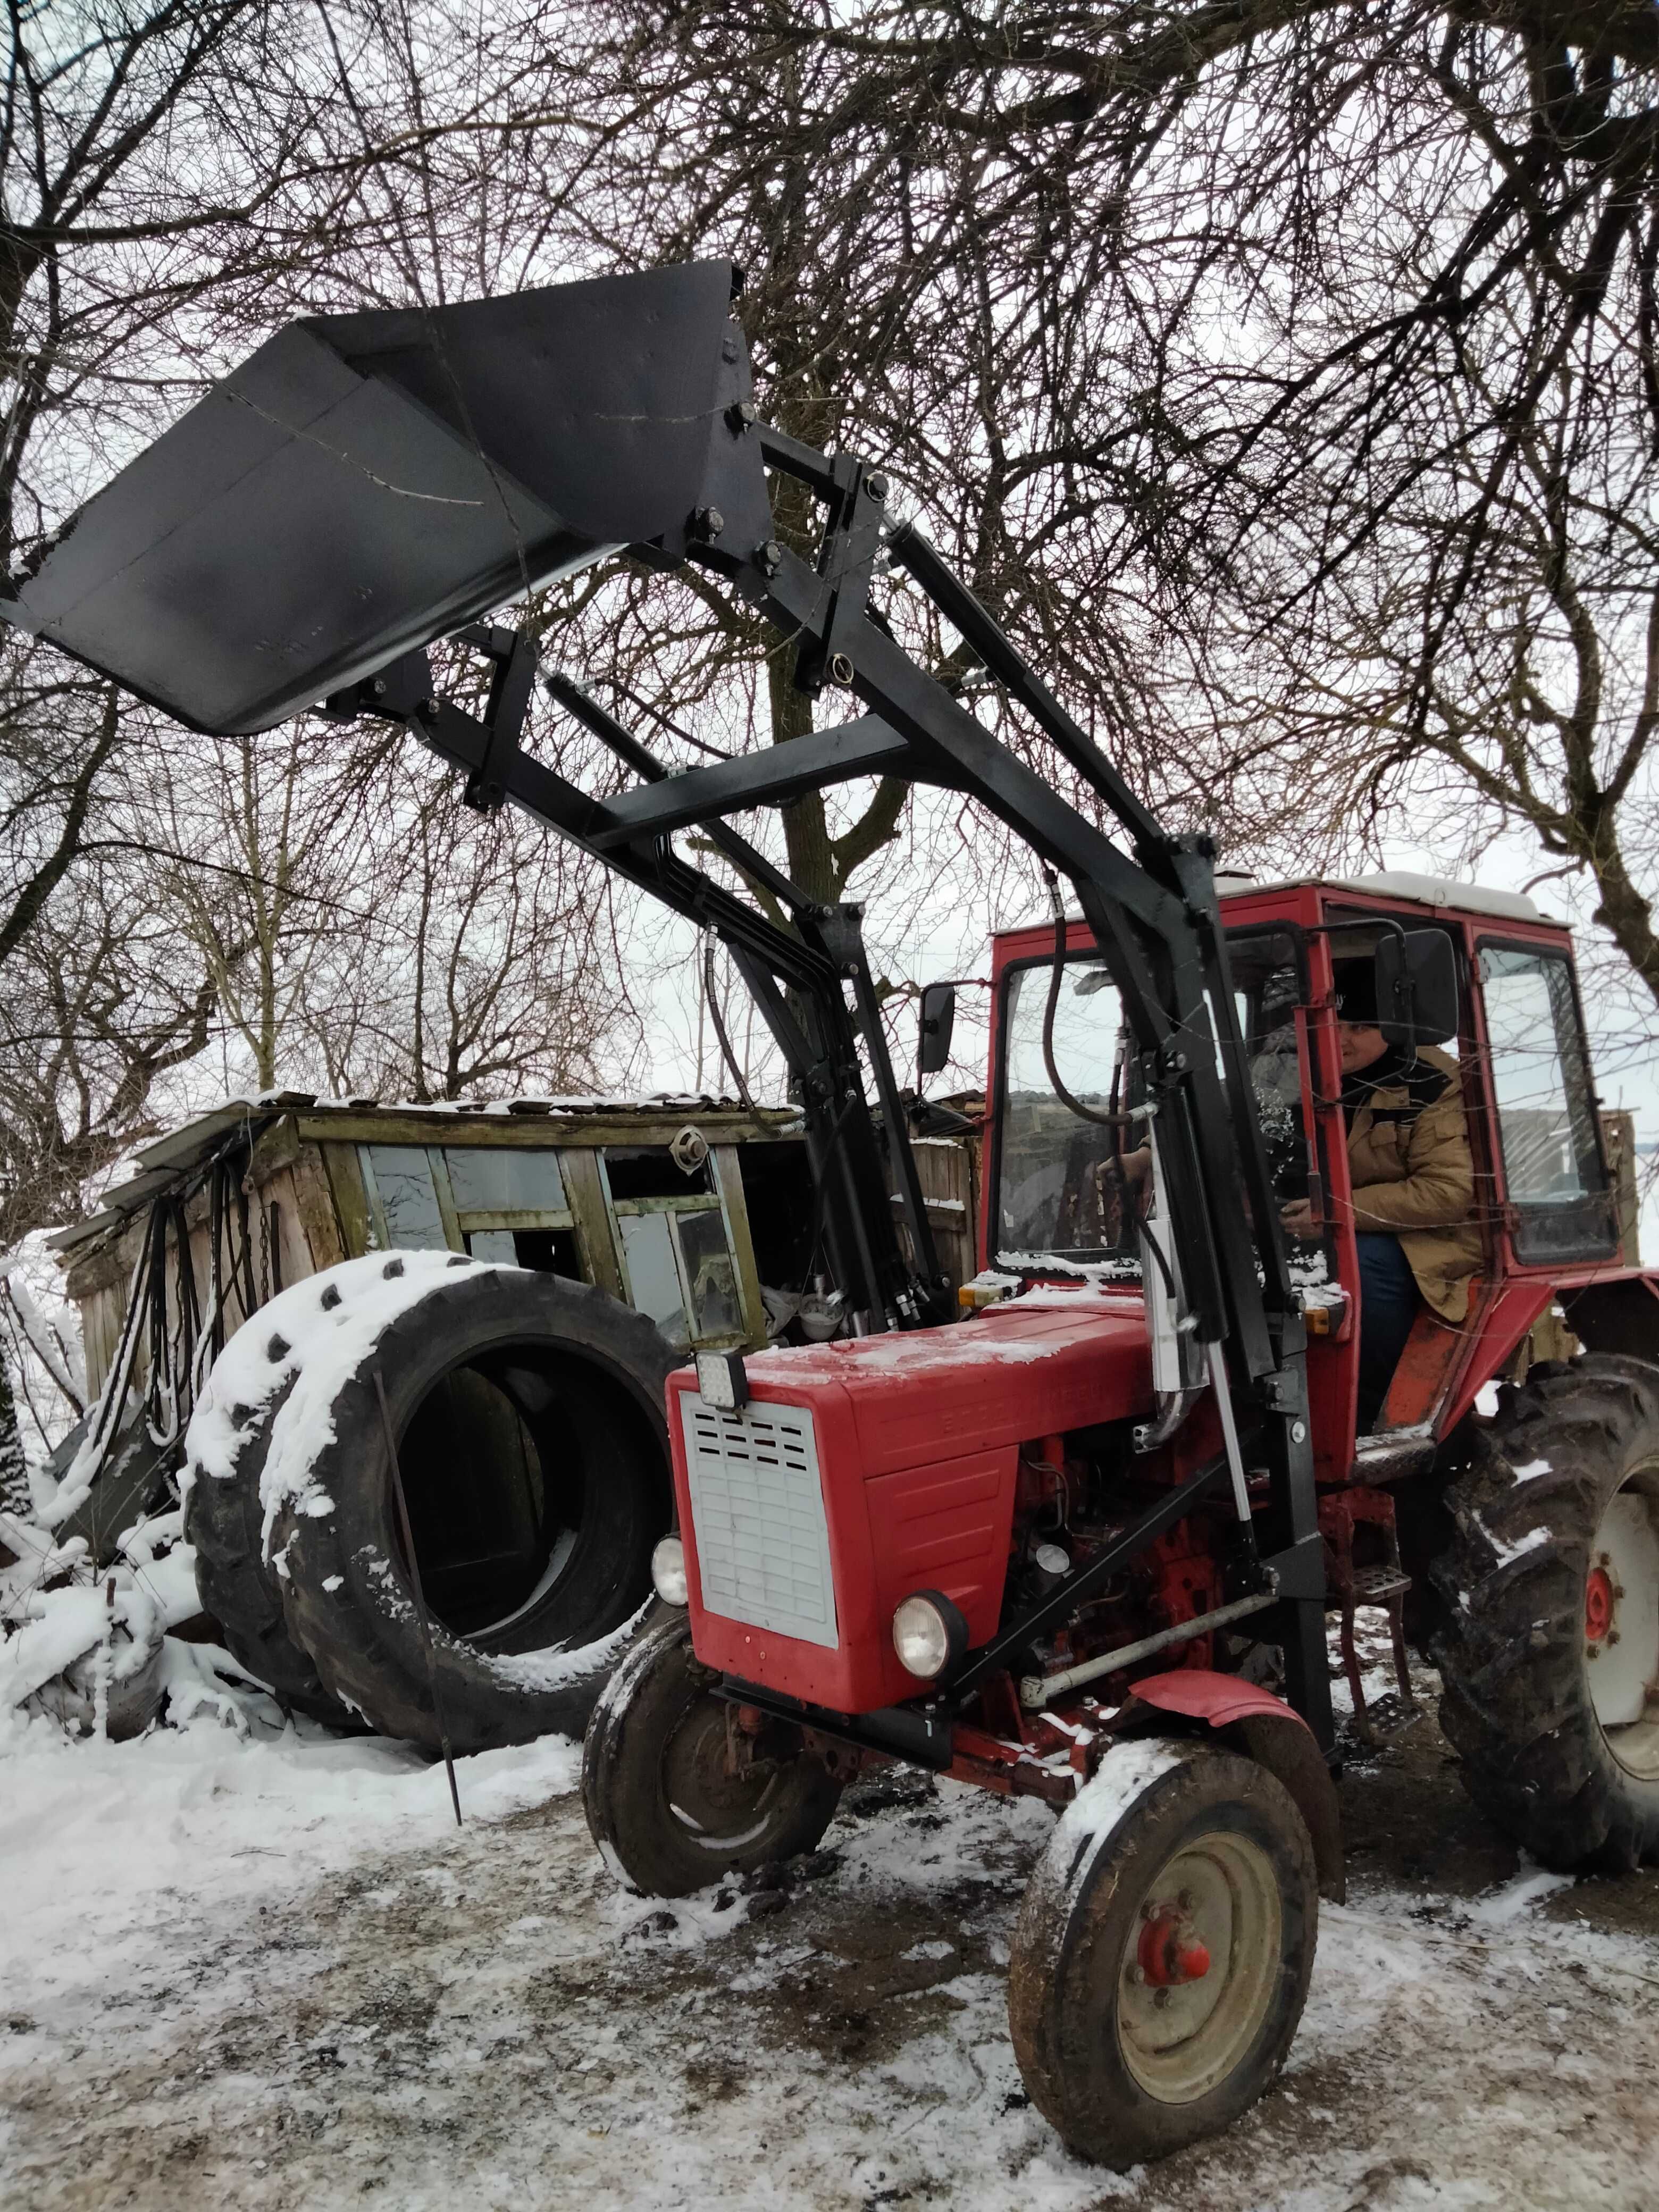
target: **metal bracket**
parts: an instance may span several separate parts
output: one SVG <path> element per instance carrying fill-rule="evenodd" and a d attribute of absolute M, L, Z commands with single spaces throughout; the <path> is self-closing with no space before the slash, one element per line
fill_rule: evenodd
<path fill-rule="evenodd" d="M 486 653 L 495 665 L 482 726 L 486 734 L 482 761 L 465 780 L 465 802 L 477 811 L 498 811 L 507 798 L 513 761 L 518 753 L 537 669 L 536 645 L 525 633 L 477 624 L 459 632 L 461 641 Z"/>
<path fill-rule="evenodd" d="M 852 651 L 865 616 L 871 582 L 880 549 L 886 481 L 850 456 L 837 454 L 830 461 L 835 491 L 819 552 L 818 572 L 830 594 L 827 617 L 818 635 L 804 635 L 799 643 L 793 681 L 797 689 L 815 697 L 828 680 L 843 685 L 850 684 L 856 671 Z"/>

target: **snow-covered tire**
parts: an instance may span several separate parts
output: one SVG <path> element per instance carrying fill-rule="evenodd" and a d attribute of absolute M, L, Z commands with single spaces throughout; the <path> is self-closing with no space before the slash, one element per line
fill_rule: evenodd
<path fill-rule="evenodd" d="M 225 1409 L 239 1438 L 229 1468 L 210 1471 L 185 1444 L 188 1480 L 185 1495 L 185 1534 L 195 1550 L 197 1586 L 204 1607 L 221 1626 L 226 1646 L 253 1678 L 267 1686 L 283 1707 L 337 1725 L 351 1723 L 354 1718 L 325 1687 L 311 1659 L 288 1632 L 278 1576 L 265 1556 L 260 1490 L 274 1420 L 294 1383 L 291 1371 L 271 1398 L 252 1407 L 240 1402 Z M 267 1344 L 273 1333 L 271 1307 L 263 1316 Z M 262 1316 L 246 1325 L 255 1328 Z"/>
<path fill-rule="evenodd" d="M 276 1425 L 279 1503 L 274 1547 L 289 1632 L 313 1657 L 325 1686 L 385 1733 L 439 1747 L 440 1727 L 401 1535 L 374 1373 L 383 1380 L 421 1565 L 443 1725 L 458 1754 L 556 1734 L 579 1735 L 650 1590 L 649 1555 L 673 1518 L 665 1411 L 665 1379 L 678 1358 L 651 1321 L 594 1287 L 550 1275 L 412 1253 L 347 1266 L 376 1271 L 362 1286 L 367 1324 L 343 1333 L 315 1387 L 306 1372 Z M 490 1562 L 472 1557 L 491 1512 L 522 1540 Z"/>
<path fill-rule="evenodd" d="M 1139 1739 L 1116 1747 L 1065 1813 L 1029 1885 L 1010 1952 L 1008 1999 L 1012 2040 L 1031 2100 L 1076 2154 L 1119 2168 L 1168 2154 L 1227 2127 L 1271 2085 L 1290 2049 L 1304 2004 L 1317 1937 L 1318 1891 L 1313 1846 L 1301 1814 L 1284 1786 L 1255 1761 L 1186 1740 Z"/>
<path fill-rule="evenodd" d="M 584 1746 L 582 1790 L 589 1830 L 613 1871 L 645 1895 L 690 1895 L 729 1873 L 744 1874 L 815 1848 L 835 1814 L 842 1786 L 803 1745 L 799 1730 L 770 1722 L 754 1737 L 741 1729 L 736 1707 L 712 1694 L 712 1675 L 694 1659 L 688 1614 L 665 1610 L 621 1662 L 594 1711 Z M 734 1741 L 746 1765 L 735 1775 L 729 1771 L 729 1750 Z"/>
<path fill-rule="evenodd" d="M 1624 1869 L 1659 1856 L 1659 1700 L 1645 1694 L 1659 1669 L 1659 1364 L 1620 1355 L 1597 1354 L 1535 1369 L 1524 1387 L 1506 1391 L 1495 1422 L 1477 1437 L 1471 1467 L 1449 1492 L 1457 1535 L 1433 1571 L 1443 1607 L 1435 1655 L 1443 1676 L 1441 1727 L 1462 1758 L 1463 1781 L 1480 1808 L 1542 1863 L 1564 1869 L 1594 1864 Z"/>

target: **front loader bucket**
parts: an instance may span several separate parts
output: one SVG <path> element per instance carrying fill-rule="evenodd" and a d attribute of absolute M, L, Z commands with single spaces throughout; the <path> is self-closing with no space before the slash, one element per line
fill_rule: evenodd
<path fill-rule="evenodd" d="M 204 732 L 250 732 L 268 727 L 526 590 L 627 545 L 678 559 L 694 513 L 718 508 L 730 542 L 747 550 L 770 532 L 760 449 L 731 411 L 750 394 L 746 350 L 730 312 L 732 264 L 710 261 L 447 307 L 307 319 L 288 325 L 223 380 L 80 511 L 0 613 Z"/>

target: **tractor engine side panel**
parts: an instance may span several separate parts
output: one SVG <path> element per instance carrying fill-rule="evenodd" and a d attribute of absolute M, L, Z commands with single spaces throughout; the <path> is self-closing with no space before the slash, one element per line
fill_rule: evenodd
<path fill-rule="evenodd" d="M 699 1398 L 692 1371 L 669 1378 L 669 1424 L 695 1650 L 704 1664 L 843 1714 L 869 1712 L 919 1695 L 928 1686 L 902 1667 L 891 1643 L 891 1615 L 904 1596 L 931 1589 L 949 1596 L 968 1620 L 970 1648 L 988 1641 L 998 1628 L 1008 1565 L 1021 1443 L 1061 1431 L 1143 1416 L 1151 1402 L 1150 1360 L 1140 1300 L 1079 1291 L 1019 1301 L 964 1323 L 904 1334 L 755 1355 L 746 1363 L 752 1401 L 741 1413 L 716 1414 Z"/>

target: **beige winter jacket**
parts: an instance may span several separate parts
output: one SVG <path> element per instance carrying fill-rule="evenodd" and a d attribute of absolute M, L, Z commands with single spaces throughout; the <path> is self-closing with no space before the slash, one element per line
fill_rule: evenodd
<path fill-rule="evenodd" d="M 1443 1319 L 1459 1323 L 1467 1316 L 1470 1279 L 1479 1272 L 1484 1248 L 1475 1222 L 1474 1173 L 1456 1062 L 1437 1048 L 1421 1047 L 1410 1067 L 1389 1070 L 1364 1103 L 1350 1108 L 1347 1144 L 1356 1231 L 1395 1233 L 1425 1303 Z"/>

